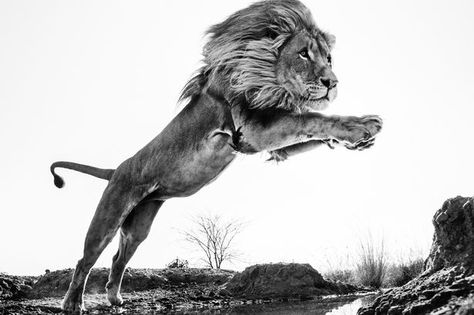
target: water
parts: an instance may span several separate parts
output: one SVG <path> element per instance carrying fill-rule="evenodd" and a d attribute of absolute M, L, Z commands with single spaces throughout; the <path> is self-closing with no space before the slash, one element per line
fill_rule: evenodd
<path fill-rule="evenodd" d="M 258 314 L 262 315 L 266 314 L 277 315 L 293 315 L 302 314 L 325 315 L 355 315 L 360 307 L 364 306 L 373 301 L 375 297 L 374 295 L 359 297 L 341 297 L 319 300 L 299 302 L 276 303 L 262 304 L 242 305 L 236 306 L 221 313 L 230 314 Z"/>
<path fill-rule="evenodd" d="M 358 310 L 359 309 L 364 306 L 368 305 L 370 303 L 374 300 L 375 296 L 369 296 L 367 297 L 359 298 L 349 303 L 345 304 L 330 311 L 324 314 L 329 315 L 349 315 L 356 314 Z"/>

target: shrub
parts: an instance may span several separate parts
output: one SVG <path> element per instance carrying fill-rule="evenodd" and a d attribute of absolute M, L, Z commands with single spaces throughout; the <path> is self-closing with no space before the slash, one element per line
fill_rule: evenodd
<path fill-rule="evenodd" d="M 345 269 L 341 269 L 339 270 L 331 270 L 325 273 L 324 276 L 325 279 L 332 282 L 339 282 L 351 284 L 355 284 L 355 276 L 353 271 L 351 270 Z"/>
<path fill-rule="evenodd" d="M 393 265 L 389 268 L 387 277 L 386 286 L 392 287 L 393 286 L 397 287 L 405 284 L 415 278 L 424 271 L 424 258 L 415 258 L 407 262 L 403 262 Z"/>
<path fill-rule="evenodd" d="M 175 259 L 166 266 L 169 268 L 174 268 L 183 269 L 187 269 L 189 265 L 187 260 L 182 260 L 178 258 Z"/>
<path fill-rule="evenodd" d="M 371 238 L 369 238 L 365 243 L 361 242 L 360 250 L 358 260 L 356 266 L 356 273 L 358 282 L 362 285 L 373 288 L 378 289 L 383 285 L 387 269 L 387 258 L 384 249 L 383 240 L 379 248 L 375 247 Z"/>

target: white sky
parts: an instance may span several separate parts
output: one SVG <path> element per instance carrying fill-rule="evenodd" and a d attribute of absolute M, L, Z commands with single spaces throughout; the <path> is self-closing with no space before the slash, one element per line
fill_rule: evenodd
<path fill-rule="evenodd" d="M 474 1 L 310 1 L 306 2 L 320 27 L 338 36 L 333 65 L 340 82 L 338 97 L 327 112 L 344 115 L 380 114 L 386 123 L 373 148 L 363 152 L 323 148 L 305 154 L 278 165 L 265 162 L 265 155 L 239 157 L 218 180 L 191 197 L 167 201 L 161 209 L 148 239 L 139 249 L 130 263 L 132 267 L 162 267 L 178 256 L 197 264 L 198 254 L 181 241 L 179 230 L 187 227 L 193 215 L 209 212 L 249 222 L 237 244 L 244 260 L 225 267 L 239 269 L 249 264 L 282 261 L 308 262 L 323 270 L 326 260 L 336 262 L 349 254 L 361 237 L 371 231 L 375 238 L 384 237 L 386 248 L 394 255 L 405 255 L 409 249 L 427 249 L 432 237 L 431 217 L 447 197 L 473 194 L 474 70 Z M 28 1 L 0 1 L 0 191 L 2 203 L 0 211 L 0 271 L 17 274 L 40 274 L 46 269 L 72 268 L 81 256 L 84 237 L 106 182 L 83 174 L 62 170 L 67 186 L 61 191 L 54 187 L 48 166 L 55 160 L 67 160 L 110 168 L 132 155 L 158 133 L 177 112 L 176 100 L 183 85 L 199 65 L 203 31 L 251 1 Z M 109 266 L 118 244 L 115 239 L 95 266 Z"/>

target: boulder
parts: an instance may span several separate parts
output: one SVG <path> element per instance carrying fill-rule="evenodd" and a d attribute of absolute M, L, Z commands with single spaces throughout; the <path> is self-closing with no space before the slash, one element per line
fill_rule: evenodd
<path fill-rule="evenodd" d="M 13 276 L 1 273 L 0 274 L 0 299 L 17 299 L 26 297 L 32 290 L 32 286 L 36 279 L 35 277 L 27 276 Z"/>
<path fill-rule="evenodd" d="M 433 220 L 433 224 L 435 228 L 432 246 L 428 257 L 425 262 L 425 270 L 421 275 L 403 286 L 389 290 L 381 295 L 369 306 L 359 309 L 358 315 L 388 314 L 392 315 L 401 314 L 421 314 L 452 315 L 474 314 L 474 198 L 457 197 L 447 200 L 435 214 Z"/>
<path fill-rule="evenodd" d="M 278 263 L 274 264 L 266 264 L 254 265 L 247 268 L 242 272 L 235 275 L 227 284 L 225 288 L 232 296 L 240 298 L 255 299 L 266 299 L 279 298 L 288 299 L 292 298 L 305 299 L 309 299 L 317 295 L 345 294 L 357 291 L 357 288 L 350 285 L 339 283 L 339 284 L 328 282 L 312 267 L 308 264 L 288 263 L 289 264 Z"/>
<path fill-rule="evenodd" d="M 432 246 L 429 256 L 426 261 L 425 270 L 429 273 L 433 273 L 443 268 L 452 267 L 461 267 L 470 274 L 474 273 L 474 198 L 464 198 L 459 196 L 448 200 L 443 204 L 442 208 L 435 213 L 433 220 L 433 224 L 435 229 Z"/>

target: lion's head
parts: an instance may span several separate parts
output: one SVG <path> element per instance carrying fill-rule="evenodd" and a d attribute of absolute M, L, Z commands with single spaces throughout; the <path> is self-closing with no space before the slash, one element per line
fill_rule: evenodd
<path fill-rule="evenodd" d="M 309 10 L 298 0 L 265 0 L 238 11 L 221 23 L 213 26 L 208 31 L 209 39 L 203 50 L 205 64 L 197 76 L 190 80 L 183 91 L 182 98 L 186 98 L 200 93 L 203 88 L 215 85 L 220 89 L 231 104 L 237 103 L 250 109 L 262 109 L 277 108 L 299 112 L 324 109 L 336 96 L 337 79 L 331 69 L 331 50 L 335 42 L 334 36 L 320 30 L 316 25 Z"/>

